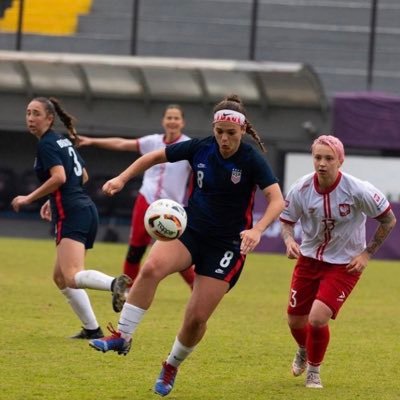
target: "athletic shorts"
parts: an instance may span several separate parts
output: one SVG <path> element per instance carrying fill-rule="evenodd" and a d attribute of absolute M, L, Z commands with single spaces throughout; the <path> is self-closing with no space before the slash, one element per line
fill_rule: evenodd
<path fill-rule="evenodd" d="M 56 244 L 58 245 L 63 238 L 68 238 L 83 243 L 86 249 L 89 249 L 93 247 L 97 232 L 99 222 L 98 213 L 95 205 L 93 204 L 85 207 L 73 209 L 66 212 L 65 218 L 61 219 L 56 222 L 55 229 Z"/>
<path fill-rule="evenodd" d="M 149 206 L 144 196 L 139 193 L 136 199 L 132 212 L 130 233 L 129 242 L 130 246 L 140 247 L 149 245 L 151 241 L 151 237 L 147 232 L 144 225 L 144 216 L 146 211 Z"/>
<path fill-rule="evenodd" d="M 192 256 L 192 261 L 195 266 L 195 272 L 200 275 L 206 276 L 225 281 L 229 283 L 229 289 L 233 288 L 238 280 L 244 265 L 246 257 L 245 255 L 240 254 L 240 246 L 232 244 L 230 245 L 225 242 L 219 241 L 214 238 L 211 238 L 201 235 L 187 227 L 183 234 L 179 239 L 186 247 Z"/>
<path fill-rule="evenodd" d="M 348 297 L 358 281 L 361 274 L 350 274 L 345 268 L 347 264 L 332 264 L 324 262 L 311 258 L 301 256 L 297 262 L 292 275 L 292 280 L 290 290 L 288 307 L 287 312 L 292 315 L 309 315 L 314 300 L 318 299 L 329 307 L 333 311 L 332 319 L 335 319 L 340 309 Z"/>

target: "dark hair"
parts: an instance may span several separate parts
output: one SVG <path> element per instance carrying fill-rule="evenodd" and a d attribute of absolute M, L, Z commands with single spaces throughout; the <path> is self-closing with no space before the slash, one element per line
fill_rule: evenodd
<path fill-rule="evenodd" d="M 262 151 L 265 152 L 267 151 L 265 146 L 260 137 L 247 118 L 246 111 L 240 98 L 236 94 L 232 94 L 227 96 L 221 101 L 215 105 L 214 110 L 213 108 L 214 113 L 220 110 L 227 109 L 235 111 L 242 113 L 246 117 L 245 128 L 246 132 L 254 139 Z"/>
<path fill-rule="evenodd" d="M 79 138 L 73 123 L 77 119 L 71 115 L 64 110 L 60 103 L 56 98 L 52 97 L 48 98 L 44 97 L 37 97 L 32 100 L 42 103 L 44 107 L 46 112 L 51 115 L 56 116 L 56 114 L 67 129 L 69 138 L 75 145 Z"/>
<path fill-rule="evenodd" d="M 166 113 L 166 112 L 171 109 L 178 109 L 180 112 L 183 120 L 184 118 L 184 111 L 182 107 L 183 106 L 181 106 L 177 104 L 170 104 L 168 105 L 167 105 L 164 112 L 164 117 Z"/>

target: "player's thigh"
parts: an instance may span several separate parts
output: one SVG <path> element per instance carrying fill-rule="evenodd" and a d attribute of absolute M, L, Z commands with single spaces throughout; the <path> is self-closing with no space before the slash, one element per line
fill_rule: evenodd
<path fill-rule="evenodd" d="M 333 266 L 326 270 L 318 291 L 317 298 L 319 300 L 328 306 L 332 311 L 332 318 L 335 319 L 339 311 L 347 299 L 357 283 L 360 277 L 360 274 L 351 274 L 347 272 L 345 266 L 341 266 Z"/>
<path fill-rule="evenodd" d="M 144 217 L 147 209 L 149 205 L 146 201 L 143 195 L 139 194 L 135 201 L 135 204 L 132 213 L 130 233 L 129 241 L 130 245 L 139 247 L 149 245 L 151 241 L 151 237 L 147 232 L 145 228 L 144 221 Z"/>
<path fill-rule="evenodd" d="M 317 294 L 320 282 L 320 269 L 314 260 L 304 257 L 300 257 L 297 262 L 293 273 L 289 293 L 288 307 L 287 310 L 288 314 L 301 316 L 304 315 L 308 315 L 310 311 Z"/>
<path fill-rule="evenodd" d="M 172 240 L 170 241 L 156 241 L 152 246 L 142 268 L 144 273 L 147 269 L 154 269 L 164 275 L 168 275 L 172 273 L 181 271 L 191 266 L 192 264 L 192 257 L 189 251 L 181 241 L 177 240 Z"/>
<path fill-rule="evenodd" d="M 59 268 L 63 275 L 66 280 L 72 279 L 76 273 L 84 269 L 85 253 L 85 245 L 81 242 L 68 238 L 62 238 L 57 247 L 57 259 L 56 264 L 58 264 Z"/>

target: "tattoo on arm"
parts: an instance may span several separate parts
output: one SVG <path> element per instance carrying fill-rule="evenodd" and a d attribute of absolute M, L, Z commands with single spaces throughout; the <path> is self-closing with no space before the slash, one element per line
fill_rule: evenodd
<path fill-rule="evenodd" d="M 371 256 L 377 252 L 377 251 L 386 239 L 395 225 L 396 223 L 396 217 L 391 209 L 387 214 L 377 219 L 380 224 L 376 231 L 374 235 L 368 244 L 366 248 L 367 253 Z"/>
<path fill-rule="evenodd" d="M 289 224 L 281 222 L 281 236 L 285 244 L 286 244 L 287 240 L 290 239 L 294 240 L 294 225 Z"/>

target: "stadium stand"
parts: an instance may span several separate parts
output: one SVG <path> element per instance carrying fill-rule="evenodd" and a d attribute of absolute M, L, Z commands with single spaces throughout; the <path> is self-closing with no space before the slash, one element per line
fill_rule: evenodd
<path fill-rule="evenodd" d="M 371 0 L 338 1 L 334 0 L 260 0 L 258 10 L 258 26 L 254 60 L 310 63 L 320 75 L 328 94 L 345 90 L 366 90 Z M 155 56 L 245 60 L 249 58 L 252 0 L 147 0 L 139 2 L 136 51 L 140 56 Z M 76 35 L 43 38 L 38 35 L 26 35 L 23 41 L 23 50 L 34 51 L 67 52 L 119 55 L 130 55 L 132 48 L 132 41 L 134 0 L 120 0 L 113 2 L 106 0 L 92 0 L 91 12 L 80 16 Z M 380 0 L 378 3 L 374 90 L 400 92 L 400 50 L 397 44 L 400 38 L 400 3 L 396 0 Z M 3 34 L 0 38 L 0 48 L 12 50 L 15 39 L 11 34 Z"/>
<path fill-rule="evenodd" d="M 5 10 L 11 6 L 12 2 L 12 0 L 0 0 L 0 18 L 3 18 Z"/>
<path fill-rule="evenodd" d="M 24 17 L 22 29 L 23 33 L 31 33 L 43 35 L 71 35 L 77 32 L 77 21 L 80 14 L 89 13 L 92 0 L 76 0 L 72 1 L 66 0 L 58 0 L 55 2 L 51 0 L 30 0 L 24 2 Z M 5 9 L 3 18 L 0 21 L 0 30 L 7 32 L 14 32 L 18 24 L 20 0 L 15 0 L 11 2 L 10 6 Z"/>

